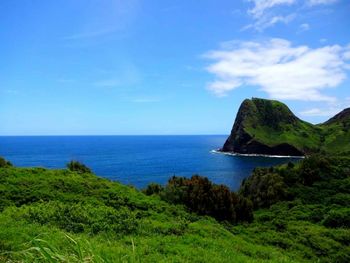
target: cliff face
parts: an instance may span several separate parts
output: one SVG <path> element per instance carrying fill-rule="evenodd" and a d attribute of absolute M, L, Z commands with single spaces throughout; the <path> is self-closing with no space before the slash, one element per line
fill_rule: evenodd
<path fill-rule="evenodd" d="M 281 130 L 281 125 L 289 124 L 294 125 L 299 119 L 283 104 L 276 101 L 257 99 L 253 98 L 252 100 L 245 100 L 240 107 L 230 135 L 223 146 L 222 151 L 246 154 L 255 154 L 278 155 L 301 156 L 305 154 L 292 145 L 287 143 L 281 143 L 274 145 L 269 145 L 258 139 L 254 133 L 249 132 L 250 129 L 257 128 L 259 125 L 268 126 L 276 130 Z"/>
<path fill-rule="evenodd" d="M 294 115 L 286 105 L 280 102 L 272 100 L 254 98 L 244 100 L 239 109 L 230 135 L 223 146 L 221 150 L 225 152 L 231 152 L 245 154 L 260 154 L 271 155 L 294 156 L 301 156 L 317 152 L 331 152 L 336 153 L 350 151 L 349 141 L 341 145 L 337 146 L 339 143 L 337 138 L 333 138 L 334 132 L 342 138 L 341 141 L 346 141 L 350 136 L 349 128 L 350 124 L 350 109 L 345 110 L 321 125 L 313 125 L 301 120 Z"/>

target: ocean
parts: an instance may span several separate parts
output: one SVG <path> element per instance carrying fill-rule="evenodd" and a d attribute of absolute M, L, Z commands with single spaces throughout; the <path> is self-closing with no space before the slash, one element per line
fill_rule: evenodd
<path fill-rule="evenodd" d="M 211 152 L 221 147 L 226 139 L 227 135 L 204 135 L 202 136 L 4 136 L 0 137 L 0 155 L 12 162 L 16 166 L 29 167 L 63 168 L 71 160 L 77 160 L 82 162 L 92 169 L 95 174 L 125 184 L 132 185 L 140 189 L 152 182 L 163 184 L 173 175 L 190 177 L 194 174 L 205 176 L 217 184 L 223 184 L 229 186 L 231 190 L 237 190 L 242 180 L 248 176 L 255 167 L 260 166 L 266 167 L 296 160 L 291 158 L 252 157 L 244 156 L 230 156 Z"/>

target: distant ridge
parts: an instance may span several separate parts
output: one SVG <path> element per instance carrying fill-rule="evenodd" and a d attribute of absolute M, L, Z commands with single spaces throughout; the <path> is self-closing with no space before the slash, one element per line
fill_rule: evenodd
<path fill-rule="evenodd" d="M 290 109 L 283 103 L 278 101 L 258 98 L 245 99 L 240 106 L 230 135 L 220 151 L 226 152 L 244 154 L 253 154 L 287 156 L 302 156 L 315 153 L 350 154 L 350 107 L 344 110 L 322 124 L 316 125 L 306 122 L 296 117 Z"/>

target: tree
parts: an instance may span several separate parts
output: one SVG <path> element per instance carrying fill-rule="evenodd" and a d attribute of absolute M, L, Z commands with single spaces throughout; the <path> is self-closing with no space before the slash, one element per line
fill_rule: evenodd
<path fill-rule="evenodd" d="M 81 163 L 78 161 L 72 161 L 74 160 L 70 161 L 67 165 L 67 167 L 70 171 L 74 171 L 80 173 L 92 173 L 91 169 L 87 167 L 87 166 L 82 163 Z"/>
<path fill-rule="evenodd" d="M 11 162 L 8 161 L 2 157 L 0 157 L 0 168 L 4 167 L 8 167 L 12 166 Z"/>

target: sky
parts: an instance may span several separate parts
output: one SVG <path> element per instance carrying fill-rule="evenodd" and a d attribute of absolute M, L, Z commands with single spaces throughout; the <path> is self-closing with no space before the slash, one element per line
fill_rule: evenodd
<path fill-rule="evenodd" d="M 0 8 L 0 135 L 162 135 L 193 134 L 229 134 L 240 103 L 246 98 L 257 97 L 282 100 L 298 117 L 313 123 L 320 123 L 350 105 L 350 0 L 221 0 L 186 1 L 96 0 L 46 0 L 1 0 Z"/>

